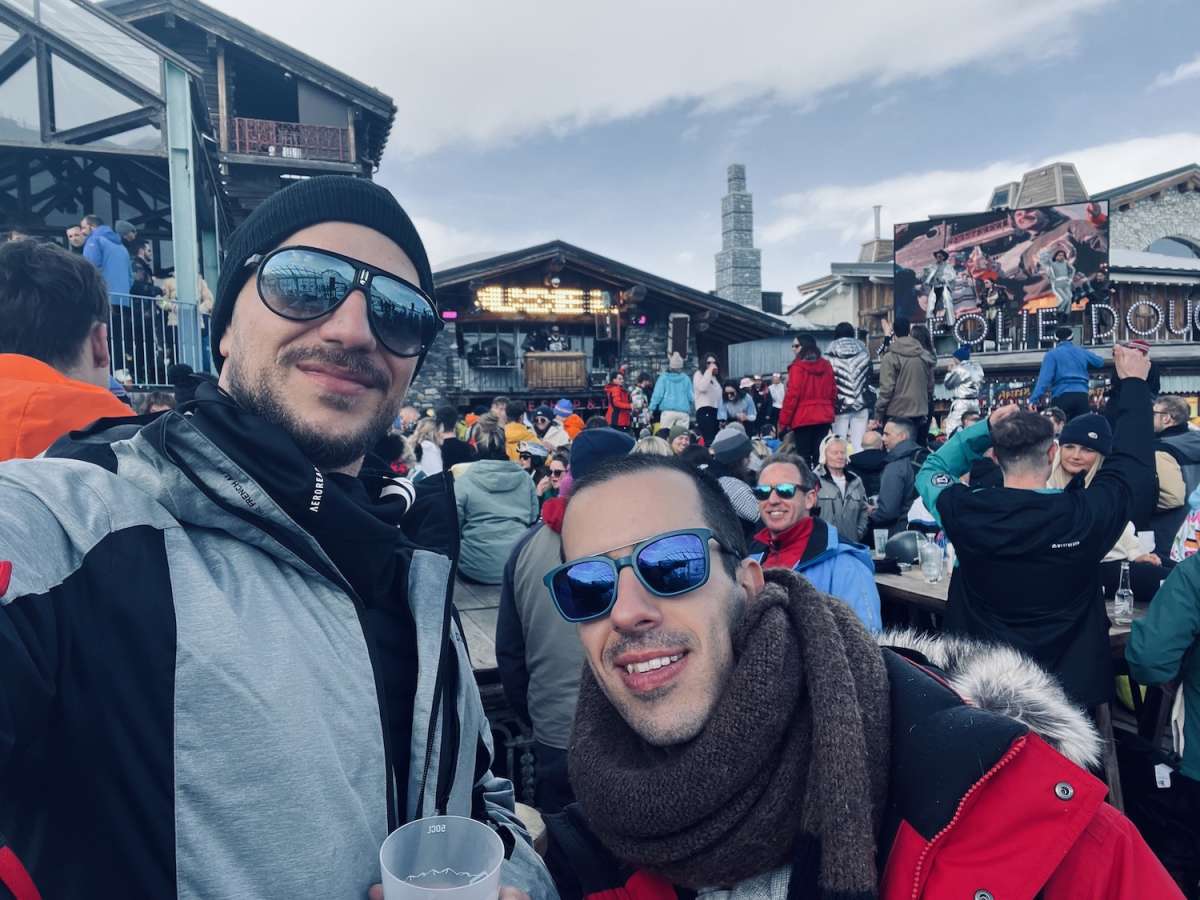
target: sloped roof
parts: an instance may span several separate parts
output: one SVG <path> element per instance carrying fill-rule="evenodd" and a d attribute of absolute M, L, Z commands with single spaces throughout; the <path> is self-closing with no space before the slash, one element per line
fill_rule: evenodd
<path fill-rule="evenodd" d="M 1154 175 L 1120 186 L 1090 195 L 1092 200 L 1115 200 L 1129 195 L 1138 193 L 1150 187 L 1163 182 L 1170 182 L 1189 173 L 1194 173 L 1200 178 L 1200 164 L 1193 163 L 1172 170 Z"/>
<path fill-rule="evenodd" d="M 1138 269 L 1160 271 L 1183 271 L 1200 273 L 1200 259 L 1119 248 L 1111 248 L 1110 253 L 1110 266 L 1115 269 Z"/>
<path fill-rule="evenodd" d="M 389 96 L 325 63 L 198 0 L 101 0 L 97 5 L 126 22 L 133 22 L 161 14 L 170 13 L 249 51 L 269 59 L 332 92 L 386 119 L 390 127 L 396 112 L 395 104 Z"/>
<path fill-rule="evenodd" d="M 647 272 L 560 240 L 554 241 L 494 256 L 434 272 L 435 287 L 440 290 L 536 265 L 559 257 L 570 267 L 617 285 L 633 286 L 639 284 L 690 312 L 707 312 L 716 315 L 710 321 L 714 328 L 729 335 L 732 339 L 743 340 L 788 332 L 789 326 L 784 318 L 726 300 L 717 296 Z"/>

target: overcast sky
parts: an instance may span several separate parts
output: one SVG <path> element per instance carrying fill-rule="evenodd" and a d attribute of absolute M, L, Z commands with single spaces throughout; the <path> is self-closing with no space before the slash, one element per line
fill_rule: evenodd
<path fill-rule="evenodd" d="M 892 223 L 940 212 L 982 210 L 992 188 L 1045 161 L 1074 161 L 1088 190 L 1097 191 L 1200 159 L 1200 3 L 1195 0 L 785 0 L 607 0 L 587 3 L 538 0 L 337 1 L 298 0 L 208 1 L 394 97 L 399 110 L 378 177 L 415 217 L 435 263 L 559 238 L 707 291 L 714 286 L 713 255 L 720 247 L 720 203 L 729 162 L 745 163 L 755 203 L 756 244 L 763 250 L 765 288 L 794 297 L 796 283 L 827 273 L 830 262 L 853 260 L 872 231 L 872 204 L 882 204 L 886 234 Z"/>

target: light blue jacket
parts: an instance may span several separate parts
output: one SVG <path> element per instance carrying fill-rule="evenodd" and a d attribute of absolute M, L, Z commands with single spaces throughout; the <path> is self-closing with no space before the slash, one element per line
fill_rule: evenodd
<path fill-rule="evenodd" d="M 882 629 L 879 594 L 874 579 L 874 564 L 867 548 L 863 545 L 842 540 L 833 525 L 817 520 L 826 526 L 826 547 L 815 555 L 805 558 L 793 566 L 793 570 L 801 574 L 819 591 L 840 600 L 851 608 L 871 633 L 879 633 Z M 764 552 L 750 554 L 750 558 L 761 562 Z M 814 529 L 813 538 L 820 533 Z"/>
<path fill-rule="evenodd" d="M 1044 355 L 1038 378 L 1031 395 L 1031 402 L 1039 402 L 1046 390 L 1050 390 L 1052 399 L 1064 393 L 1087 393 L 1089 378 L 1088 367 L 1099 368 L 1104 365 L 1103 359 L 1094 353 L 1075 346 L 1072 341 L 1064 341 Z"/>
<path fill-rule="evenodd" d="M 692 414 L 694 393 L 691 377 L 681 372 L 666 372 L 659 376 L 655 384 L 649 408 L 652 414 L 660 411 L 668 411 Z"/>

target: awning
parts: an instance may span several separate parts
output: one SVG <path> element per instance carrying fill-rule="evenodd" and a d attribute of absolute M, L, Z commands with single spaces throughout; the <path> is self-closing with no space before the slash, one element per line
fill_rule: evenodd
<path fill-rule="evenodd" d="M 1117 283 L 1178 286 L 1200 286 L 1200 273 L 1192 276 L 1185 275 L 1137 274 L 1114 272 L 1110 276 L 1112 282 Z"/>

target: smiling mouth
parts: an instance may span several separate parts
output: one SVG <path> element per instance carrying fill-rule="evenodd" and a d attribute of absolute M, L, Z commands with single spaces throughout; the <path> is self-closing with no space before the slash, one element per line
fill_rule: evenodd
<path fill-rule="evenodd" d="M 681 673 L 687 664 L 688 651 L 670 654 L 615 666 L 626 689 L 635 694 L 651 694 L 671 684 Z"/>

